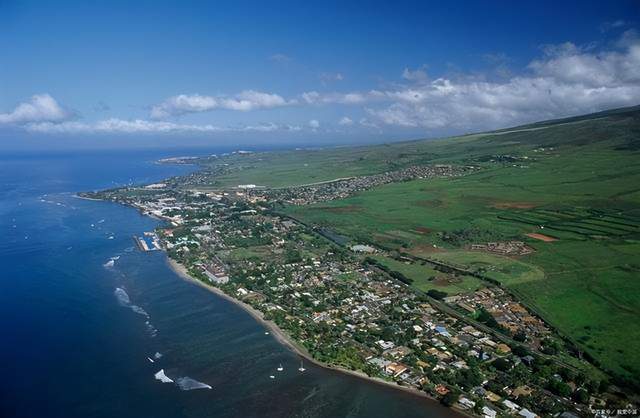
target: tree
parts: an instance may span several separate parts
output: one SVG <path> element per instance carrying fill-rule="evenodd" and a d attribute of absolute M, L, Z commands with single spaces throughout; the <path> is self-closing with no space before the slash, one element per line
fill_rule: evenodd
<path fill-rule="evenodd" d="M 559 396 L 568 397 L 571 393 L 571 387 L 567 384 L 559 380 L 551 379 L 547 385 L 547 388 L 553 393 Z"/>
<path fill-rule="evenodd" d="M 524 357 L 530 354 L 529 350 L 525 347 L 520 345 L 515 345 L 517 346 L 512 347 L 512 353 L 520 357 Z"/>
<path fill-rule="evenodd" d="M 523 331 L 519 331 L 515 333 L 513 337 L 514 340 L 520 342 L 525 342 L 527 339 L 527 335 Z"/>
<path fill-rule="evenodd" d="M 583 388 L 580 388 L 574 392 L 573 396 L 572 396 L 575 401 L 580 403 L 585 404 L 588 402 L 590 397 L 588 391 Z"/>
<path fill-rule="evenodd" d="M 453 406 L 458 400 L 460 395 L 459 392 L 455 391 L 451 391 L 446 394 L 445 394 L 441 400 L 441 403 L 446 406 L 449 407 Z"/>
<path fill-rule="evenodd" d="M 505 372 L 510 370 L 512 366 L 512 364 L 508 359 L 502 358 L 498 358 L 491 363 L 497 370 Z"/>
<path fill-rule="evenodd" d="M 447 292 L 436 290 L 438 289 L 431 289 L 427 291 L 427 295 L 435 299 L 440 300 L 444 299 L 448 294 L 447 293 Z"/>

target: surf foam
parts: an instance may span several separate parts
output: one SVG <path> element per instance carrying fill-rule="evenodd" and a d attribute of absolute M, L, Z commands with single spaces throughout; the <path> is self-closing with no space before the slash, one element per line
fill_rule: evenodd
<path fill-rule="evenodd" d="M 166 375 L 163 368 L 161 370 L 154 374 L 155 379 L 160 381 L 163 383 L 173 383 L 174 381 L 167 376 Z"/>
<path fill-rule="evenodd" d="M 191 390 L 204 389 L 213 389 L 210 385 L 198 381 L 187 376 L 183 377 L 177 378 L 175 382 L 181 390 L 187 391 Z"/>
<path fill-rule="evenodd" d="M 142 308 L 138 306 L 131 303 L 129 296 L 123 288 L 116 288 L 114 292 L 119 303 L 123 306 L 132 309 L 134 312 L 139 314 L 148 318 L 149 316 L 147 312 Z"/>

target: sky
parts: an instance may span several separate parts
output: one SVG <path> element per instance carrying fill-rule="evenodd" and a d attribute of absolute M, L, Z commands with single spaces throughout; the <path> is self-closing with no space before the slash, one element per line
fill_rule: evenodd
<path fill-rule="evenodd" d="M 20 1 L 0 0 L 0 150 L 19 149 L 95 148 L 294 144 L 298 145 L 353 144 L 446 136 L 514 126 L 525 123 L 640 104 L 640 1 L 524 2 L 498 1 L 431 2 L 427 1 L 217 2 L 114 1 L 110 2 Z"/>

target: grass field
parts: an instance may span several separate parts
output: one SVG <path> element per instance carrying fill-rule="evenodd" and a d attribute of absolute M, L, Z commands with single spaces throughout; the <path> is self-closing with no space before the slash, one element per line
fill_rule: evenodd
<path fill-rule="evenodd" d="M 485 147 L 501 148 L 497 141 L 509 143 L 509 154 L 529 157 L 515 164 L 479 162 L 484 169 L 468 176 L 452 179 L 422 180 L 386 185 L 343 200 L 308 206 L 287 208 L 289 213 L 306 221 L 330 228 L 359 242 L 369 242 L 389 248 L 403 249 L 415 255 L 443 260 L 476 270 L 480 269 L 509 288 L 549 322 L 587 351 L 605 367 L 630 378 L 640 377 L 640 351 L 633 348 L 640 346 L 640 203 L 640 153 L 627 143 L 629 136 L 640 128 L 638 112 L 624 119 L 599 119 L 577 125 L 551 126 L 541 130 L 478 137 L 482 144 L 474 144 L 464 137 L 460 143 L 450 140 L 449 161 L 467 163 L 481 158 L 479 150 Z M 535 253 L 515 259 L 462 250 L 467 244 L 491 240 L 523 240 L 536 249 Z M 528 237 L 526 233 L 538 233 L 553 237 L 556 241 L 548 242 Z M 456 147 L 460 155 L 452 154 Z"/>
<path fill-rule="evenodd" d="M 236 155 L 224 161 L 234 167 L 227 174 L 210 178 L 209 188 L 249 183 L 274 187 L 296 185 L 381 172 L 418 164 L 451 163 L 479 167 L 471 174 L 458 178 L 419 180 L 385 185 L 342 200 L 284 209 L 292 216 L 347 236 L 354 242 L 369 243 L 423 257 L 439 259 L 484 272 L 510 289 L 551 324 L 582 347 L 605 367 L 621 375 L 638 380 L 640 373 L 640 266 L 640 108 L 636 107 L 566 120 L 541 123 L 502 131 L 451 138 L 362 147 Z M 523 240 L 537 251 L 515 259 L 465 250 L 470 244 L 499 240 Z M 423 266 L 400 265 L 395 265 L 415 280 L 415 287 L 426 289 L 433 284 L 420 278 L 429 277 Z M 532 232 L 556 239 L 547 241 L 526 236 Z M 463 281 L 460 291 L 474 288 L 475 283 Z"/>
<path fill-rule="evenodd" d="M 417 262 L 407 263 L 383 256 L 373 256 L 376 260 L 390 269 L 402 273 L 407 277 L 413 280 L 412 287 L 425 292 L 432 289 L 443 291 L 450 295 L 472 292 L 486 286 L 481 280 L 471 276 L 455 276 L 437 271 L 428 264 L 422 264 Z"/>

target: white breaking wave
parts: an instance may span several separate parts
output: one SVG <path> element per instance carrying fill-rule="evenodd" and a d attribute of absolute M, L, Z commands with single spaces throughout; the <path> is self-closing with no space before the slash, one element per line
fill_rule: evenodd
<path fill-rule="evenodd" d="M 147 327 L 147 329 L 151 337 L 155 337 L 157 335 L 158 331 L 149 321 L 146 321 L 145 323 Z"/>
<path fill-rule="evenodd" d="M 129 296 L 123 288 L 116 288 L 114 292 L 119 302 L 122 306 L 127 307 L 131 309 L 135 312 L 148 318 L 149 316 L 147 312 L 142 308 L 138 306 L 131 303 Z"/>
<path fill-rule="evenodd" d="M 114 292 L 117 298 L 119 303 L 123 306 L 129 307 L 131 303 L 129 296 L 123 288 L 116 288 Z"/>
<path fill-rule="evenodd" d="M 113 256 L 115 257 L 111 257 L 105 264 L 102 265 L 106 268 L 110 268 L 114 267 L 115 263 L 120 257 L 121 256 Z"/>
<path fill-rule="evenodd" d="M 179 386 L 181 390 L 188 391 L 188 390 L 205 389 L 211 389 L 213 388 L 209 385 L 186 376 L 184 377 L 177 378 L 175 383 Z"/>
<path fill-rule="evenodd" d="M 174 381 L 167 376 L 166 375 L 163 368 L 161 370 L 154 374 L 155 379 L 160 381 L 163 383 L 173 383 Z"/>

